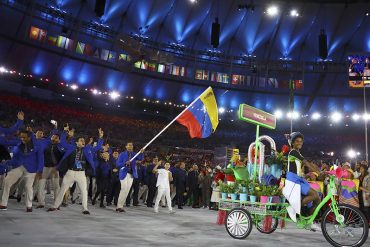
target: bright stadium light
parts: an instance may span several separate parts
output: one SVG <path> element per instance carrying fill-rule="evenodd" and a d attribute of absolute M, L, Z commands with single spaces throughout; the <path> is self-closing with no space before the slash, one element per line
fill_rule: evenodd
<path fill-rule="evenodd" d="M 219 109 L 219 113 L 222 114 L 225 112 L 225 108 L 224 107 L 220 107 Z"/>
<path fill-rule="evenodd" d="M 0 73 L 7 73 L 8 72 L 6 68 L 2 66 L 0 68 Z"/>
<path fill-rule="evenodd" d="M 298 119 L 300 114 L 298 112 L 294 111 L 292 112 L 288 112 L 287 115 L 288 118 L 291 119 L 295 120 Z"/>
<path fill-rule="evenodd" d="M 113 91 L 109 94 L 110 96 L 110 98 L 114 100 L 120 97 L 120 94 L 118 92 L 114 91 Z"/>
<path fill-rule="evenodd" d="M 353 149 L 349 149 L 351 150 L 348 150 L 347 155 L 350 159 L 352 159 L 356 157 L 356 153 Z"/>
<path fill-rule="evenodd" d="M 73 83 L 70 87 L 71 89 L 76 90 L 78 89 L 78 85 L 74 84 Z"/>
<path fill-rule="evenodd" d="M 274 114 L 277 119 L 281 119 L 283 116 L 283 112 L 280 110 L 276 110 L 274 113 Z"/>
<path fill-rule="evenodd" d="M 311 118 L 314 120 L 317 120 L 321 118 L 321 114 L 317 112 L 313 113 Z"/>
<path fill-rule="evenodd" d="M 334 122 L 338 122 L 343 118 L 342 114 L 338 112 L 334 112 L 331 116 L 331 118 L 333 121 Z"/>
<path fill-rule="evenodd" d="M 370 120 L 370 114 L 366 113 L 364 113 L 362 117 L 364 120 Z"/>
<path fill-rule="evenodd" d="M 267 15 L 272 16 L 276 16 L 278 14 L 279 10 L 277 6 L 273 5 L 274 6 L 269 6 L 266 11 Z"/>
<path fill-rule="evenodd" d="M 360 115 L 359 115 L 355 113 L 355 114 L 352 115 L 352 119 L 355 121 L 358 121 L 360 119 Z"/>
<path fill-rule="evenodd" d="M 93 89 L 92 92 L 95 96 L 96 95 L 98 94 L 98 90 L 97 89 Z"/>
<path fill-rule="evenodd" d="M 293 17 L 299 17 L 299 14 L 297 10 L 296 9 L 292 9 L 290 12 L 290 16 Z"/>

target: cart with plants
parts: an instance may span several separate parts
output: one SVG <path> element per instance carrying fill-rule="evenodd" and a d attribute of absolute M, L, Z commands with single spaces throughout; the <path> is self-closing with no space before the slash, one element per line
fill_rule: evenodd
<path fill-rule="evenodd" d="M 272 115 L 247 105 L 241 105 L 239 111 L 239 118 L 257 125 L 254 159 L 253 164 L 250 159 L 249 166 L 252 166 L 250 175 L 251 179 L 247 181 L 238 181 L 233 184 L 220 184 L 221 191 L 223 196 L 219 204 L 219 209 L 228 212 L 225 222 L 225 226 L 226 230 L 230 236 L 236 239 L 246 239 L 251 232 L 254 225 L 259 232 L 266 234 L 272 234 L 279 226 L 283 227 L 287 222 L 293 222 L 288 215 L 287 208 L 289 205 L 281 194 L 281 190 L 277 187 L 263 182 L 262 178 L 263 172 L 263 167 L 258 167 L 259 135 L 259 130 L 260 126 L 275 129 L 276 125 L 276 118 Z M 295 224 L 299 229 L 309 229 L 321 210 L 325 208 L 328 202 L 331 201 L 330 206 L 321 214 L 321 230 L 326 240 L 333 246 L 361 246 L 366 242 L 368 235 L 368 223 L 366 218 L 358 208 L 348 205 L 342 204 L 338 204 L 332 192 L 336 189 L 335 179 L 342 177 L 342 171 L 340 167 L 328 174 L 330 178 L 328 193 L 311 216 L 306 216 L 298 215 Z M 263 159 L 260 152 L 260 161 Z"/>

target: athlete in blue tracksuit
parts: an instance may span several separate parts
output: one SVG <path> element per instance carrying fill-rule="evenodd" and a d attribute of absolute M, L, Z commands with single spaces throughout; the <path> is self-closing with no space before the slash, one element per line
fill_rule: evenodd
<path fill-rule="evenodd" d="M 44 164 L 43 163 L 43 150 L 41 146 L 34 137 L 31 132 L 24 130 L 20 132 L 20 137 L 21 143 L 14 147 L 13 152 L 13 157 L 9 163 L 13 168 L 7 175 L 4 181 L 4 189 L 0 207 L 1 210 L 6 210 L 8 201 L 10 188 L 13 184 L 17 182 L 19 178 L 24 177 L 25 181 L 26 197 L 26 202 L 27 212 L 32 212 L 33 186 L 33 184 L 36 174 L 42 172 Z"/>
<path fill-rule="evenodd" d="M 139 155 L 131 163 L 130 160 L 136 155 L 133 151 L 133 143 L 129 141 L 126 145 L 126 151 L 122 152 L 119 157 L 116 164 L 119 171 L 119 177 L 121 185 L 121 188 L 117 205 L 116 212 L 125 212 L 123 208 L 124 203 L 126 202 L 127 196 L 131 188 L 134 178 L 138 178 L 136 166 L 136 161 L 143 160 L 143 153 L 142 155 L 143 150 L 141 150 Z"/>
<path fill-rule="evenodd" d="M 69 188 L 72 184 L 76 182 L 81 191 L 82 199 L 83 214 L 90 214 L 87 208 L 87 202 L 88 198 L 87 187 L 86 175 L 94 174 L 95 169 L 95 165 L 93 159 L 93 155 L 96 151 L 101 149 L 103 142 L 103 131 L 99 128 L 99 138 L 97 146 L 93 147 L 89 144 L 85 146 L 85 139 L 81 137 L 77 139 L 76 143 L 67 144 L 66 139 L 66 133 L 61 134 L 61 144 L 66 150 L 64 155 L 58 167 L 59 172 L 64 174 L 63 182 L 60 190 L 56 199 L 53 207 L 48 209 L 48 211 L 55 211 L 59 207 L 62 202 L 65 193 Z M 65 131 L 70 127 L 66 126 Z"/>

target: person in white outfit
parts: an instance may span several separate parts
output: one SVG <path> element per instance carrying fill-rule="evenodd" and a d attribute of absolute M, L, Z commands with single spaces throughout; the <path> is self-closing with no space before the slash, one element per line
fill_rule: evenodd
<path fill-rule="evenodd" d="M 159 203 L 162 197 L 162 195 L 165 195 L 167 203 L 168 208 L 170 213 L 174 213 L 172 209 L 170 191 L 170 181 L 173 181 L 172 173 L 169 170 L 170 166 L 169 162 L 165 164 L 164 168 L 158 169 L 158 167 L 161 163 L 162 162 L 158 162 L 155 167 L 154 166 L 153 172 L 158 174 L 157 183 L 156 185 L 158 189 L 157 195 L 154 207 L 154 212 L 158 214 L 158 211 Z"/>

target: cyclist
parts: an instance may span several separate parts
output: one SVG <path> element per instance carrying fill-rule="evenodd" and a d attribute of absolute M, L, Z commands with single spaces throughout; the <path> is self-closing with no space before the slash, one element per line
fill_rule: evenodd
<path fill-rule="evenodd" d="M 295 222 L 296 218 L 296 212 L 301 212 L 297 208 L 292 205 L 294 200 L 293 195 L 294 193 L 298 193 L 295 198 L 299 197 L 299 191 L 296 190 L 294 185 L 300 185 L 300 193 L 304 198 L 298 203 L 300 207 L 301 206 L 309 208 L 309 215 L 311 215 L 319 204 L 320 202 L 320 198 L 318 194 L 315 190 L 311 188 L 309 184 L 303 177 L 303 166 L 305 166 L 312 172 L 320 173 L 320 169 L 315 165 L 308 161 L 301 155 L 300 151 L 303 145 L 304 137 L 300 132 L 293 132 L 288 138 L 289 143 L 291 147 L 288 157 L 288 166 L 286 175 L 286 185 L 283 192 L 286 197 L 289 201 L 292 206 L 287 208 L 290 216 Z M 287 183 L 291 184 L 287 187 Z"/>

